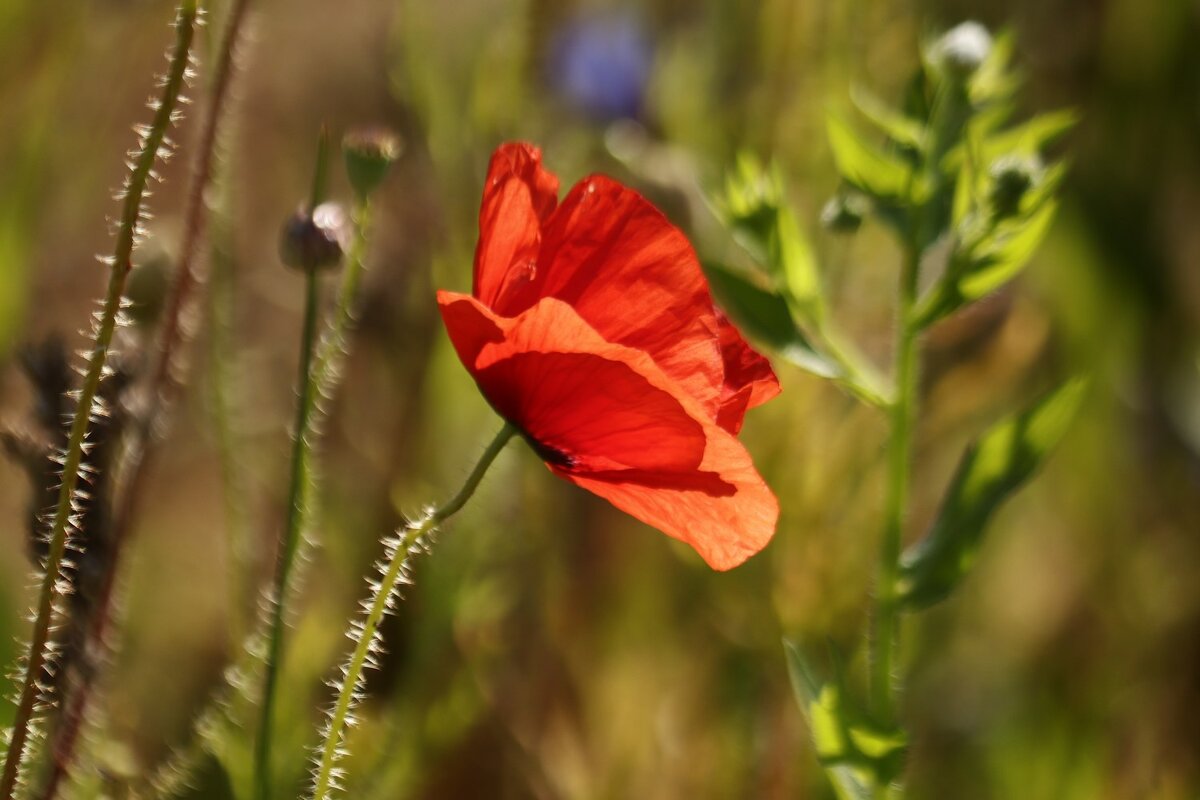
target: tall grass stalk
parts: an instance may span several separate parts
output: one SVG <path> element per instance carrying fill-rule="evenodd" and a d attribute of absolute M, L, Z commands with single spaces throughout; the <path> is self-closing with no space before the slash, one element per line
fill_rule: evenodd
<path fill-rule="evenodd" d="M 179 117 L 177 106 L 189 72 L 190 54 L 199 15 L 197 0 L 184 0 L 178 10 L 175 23 L 176 35 L 161 96 L 150 105 L 156 111 L 151 126 L 138 129 L 140 143 L 123 190 L 123 204 L 113 256 L 108 261 L 111 270 L 106 294 L 94 327 L 94 340 L 62 459 L 63 470 L 58 498 L 49 532 L 49 548 L 14 725 L 0 781 L 0 798 L 11 800 L 26 760 L 26 748 L 37 711 L 45 702 L 37 682 L 52 652 L 51 627 L 61 596 L 71 588 L 62 575 L 63 562 L 78 509 L 77 485 L 83 469 L 89 427 L 93 417 L 106 413 L 96 402 L 100 383 L 106 374 L 106 362 L 120 315 L 125 284 L 132 265 L 132 252 L 141 234 L 145 212 L 143 201 L 157 159 L 169 156 L 172 148 L 165 135 Z"/>

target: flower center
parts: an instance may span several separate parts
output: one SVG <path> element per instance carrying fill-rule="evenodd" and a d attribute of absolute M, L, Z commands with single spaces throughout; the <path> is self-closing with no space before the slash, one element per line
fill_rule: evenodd
<path fill-rule="evenodd" d="M 574 467 L 577 463 L 574 457 L 558 449 L 540 442 L 527 434 L 523 434 L 534 450 L 546 463 L 568 469 Z"/>

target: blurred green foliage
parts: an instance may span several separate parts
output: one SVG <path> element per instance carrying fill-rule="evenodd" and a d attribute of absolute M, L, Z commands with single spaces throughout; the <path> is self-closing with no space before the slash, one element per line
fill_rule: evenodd
<path fill-rule="evenodd" d="M 1200 413 L 1200 241 L 1199 18 L 1190 1 L 927 0 L 830 3 L 652 0 L 618 7 L 652 52 L 633 123 L 597 117 L 552 84 L 559 31 L 618 4 L 571 2 L 300 0 L 258 6 L 229 134 L 222 145 L 219 214 L 231 221 L 232 353 L 229 362 L 243 501 L 255 533 L 260 579 L 281 520 L 301 286 L 277 263 L 275 231 L 306 191 L 312 135 L 323 120 L 337 132 L 368 122 L 397 129 L 408 146 L 382 191 L 360 328 L 324 446 L 324 512 L 284 671 L 280 776 L 302 782 L 328 678 L 381 534 L 455 486 L 498 424 L 450 349 L 434 309 L 432 287 L 468 288 L 481 183 L 491 149 L 504 138 L 534 140 L 566 185 L 596 169 L 637 186 L 690 234 L 702 259 L 742 278 L 754 267 L 750 252 L 726 233 L 706 203 L 745 152 L 774 167 L 772 187 L 793 211 L 828 292 L 821 318 L 861 344 L 865 365 L 887 363 L 896 255 L 882 227 L 868 222 L 852 237 L 819 227 L 820 208 L 841 187 L 824 120 L 872 117 L 860 86 L 891 107 L 901 104 L 923 40 L 966 17 L 1013 30 L 1013 60 L 1024 76 L 1017 119 L 1070 107 L 1080 123 L 1020 133 L 1070 156 L 1057 215 L 1019 281 L 927 329 L 911 540 L 930 528 L 963 449 L 1007 409 L 1027 407 L 1052 375 L 1095 372 L 1090 401 L 1037 480 L 995 514 L 973 570 L 952 599 L 907 625 L 905 718 L 911 723 L 907 772 L 913 798 L 1176 800 L 1200 792 L 1200 583 Z M 743 439 L 782 502 L 781 528 L 766 552 L 729 574 L 710 573 L 692 553 L 553 478 L 530 452 L 511 447 L 474 500 L 416 567 L 417 584 L 387 626 L 384 668 L 371 676 L 351 768 L 362 798 L 830 797 L 779 651 L 780 637 L 850 653 L 866 620 L 882 493 L 881 416 L 781 357 L 782 397 L 749 415 Z M 165 0 L 0 3 L 0 350 L 83 326 L 105 277 L 91 255 L 106 250 L 105 216 L 164 44 Z M 229 660 L 223 487 L 203 368 L 176 414 L 147 495 L 126 577 L 125 625 L 89 761 L 114 778 L 150 769 L 183 736 Z M 28 494 L 17 466 L 3 464 L 2 642 L 21 634 L 29 600 L 24 522 Z M 169 254 L 177 241 L 186 158 L 170 163 L 153 201 L 152 241 Z M 17 421 L 28 411 L 28 393 L 10 363 L 0 375 L 0 420 Z M 786 267 L 752 286 L 802 299 L 807 273 Z M 229 797 L 228 780 L 209 762 L 192 797 Z M 822 341 L 802 303 L 782 306 L 817 352 Z M 137 352 L 141 334 L 131 329 L 121 349 Z M 887 118 L 901 140 L 920 134 Z"/>

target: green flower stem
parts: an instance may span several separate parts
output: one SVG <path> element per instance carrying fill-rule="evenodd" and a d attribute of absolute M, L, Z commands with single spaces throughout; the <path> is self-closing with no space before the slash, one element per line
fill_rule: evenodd
<path fill-rule="evenodd" d="M 344 744 L 343 739 L 355 704 L 361 693 L 365 667 L 371 662 L 373 653 L 378 647 L 377 637 L 379 625 L 392 602 L 397 586 L 405 576 L 411 550 L 441 523 L 459 511 L 474 493 L 487 470 L 508 441 L 518 430 L 510 423 L 506 423 L 489 445 L 459 491 L 448 501 L 401 531 L 388 547 L 388 559 L 381 569 L 382 577 L 374 586 L 365 617 L 354 625 L 352 637 L 357 643 L 343 671 L 337 697 L 324 733 L 324 739 L 313 785 L 312 800 L 326 800 L 338 788 L 337 781 L 342 774 L 337 765 Z"/>
<path fill-rule="evenodd" d="M 370 202 L 364 198 L 359 200 L 354 211 L 353 239 L 342 274 L 333 315 L 319 343 L 315 343 L 315 312 L 311 321 L 306 311 L 305 343 L 309 361 L 302 365 L 305 390 L 297 420 L 297 445 L 293 453 L 293 479 L 286 536 L 280 570 L 289 570 L 307 527 L 307 519 L 313 507 L 316 484 L 313 474 L 312 451 L 319 434 L 323 415 L 321 400 L 332 396 L 340 375 L 340 362 L 346 351 L 347 336 L 354 322 L 355 304 L 365 267 L 365 256 L 369 232 Z M 266 800 L 269 791 L 270 729 L 277 675 L 277 663 L 281 655 L 283 596 L 290 576 L 282 574 L 276 587 L 276 603 L 270 631 L 266 686 L 263 705 L 262 729 L 257 750 L 260 797 Z M 319 198 L 324 191 L 325 151 L 323 146 L 313 186 L 313 198 Z M 314 299 L 310 275 L 310 302 Z"/>
<path fill-rule="evenodd" d="M 838 379 L 845 387 L 862 400 L 879 408 L 888 408 L 893 402 L 894 391 L 880 375 L 877 369 L 827 325 L 821 325 L 820 336 L 826 353 L 842 370 L 845 377 Z"/>
<path fill-rule="evenodd" d="M 306 273 L 305 309 L 301 340 L 301 356 L 298 377 L 300 395 L 294 424 L 295 438 L 292 452 L 286 523 L 277 561 L 277 567 L 272 592 L 261 718 L 255 753 L 256 795 L 262 800 L 270 798 L 270 764 L 273 716 L 283 642 L 285 599 L 300 543 L 304 506 L 309 494 L 305 487 L 309 479 L 312 442 L 308 441 L 309 423 L 315 405 L 316 391 L 311 372 L 316 336 L 319 286 L 317 269 L 308 269 Z"/>
<path fill-rule="evenodd" d="M 371 223 L 371 202 L 366 199 L 359 199 L 353 211 L 353 237 L 342 273 L 332 317 L 317 349 L 313 364 L 313 380 L 317 390 L 318 410 L 321 398 L 330 398 L 338 381 L 341 361 L 347 349 L 347 339 L 355 320 L 357 298 L 365 268 L 365 258 Z"/>
<path fill-rule="evenodd" d="M 117 323 L 122 298 L 143 213 L 142 201 L 167 131 L 174 122 L 179 97 L 184 85 L 197 21 L 197 0 L 184 0 L 177 13 L 175 43 L 171 54 L 167 76 L 151 126 L 146 131 L 125 188 L 124 199 L 109 281 L 87 368 L 69 433 L 58 497 L 49 536 L 50 542 L 18 707 L 0 782 L 0 799 L 11 800 L 16 787 L 34 713 L 40 704 L 38 680 L 46 662 L 52 617 L 65 588 L 61 568 L 75 509 L 76 491 L 94 404 Z"/>
<path fill-rule="evenodd" d="M 896 589 L 902 543 L 902 531 L 908 503 L 912 438 L 917 402 L 917 330 L 909 318 L 916 298 L 919 249 L 911 244 L 907 250 L 900 281 L 898 319 L 898 335 L 895 359 L 896 396 L 891 408 L 891 433 L 888 451 L 888 479 L 876 598 L 875 624 L 871 641 L 871 698 L 874 712 L 884 724 L 894 721 L 894 688 L 892 680 L 893 658 L 896 647 L 898 612 L 896 604 Z"/>

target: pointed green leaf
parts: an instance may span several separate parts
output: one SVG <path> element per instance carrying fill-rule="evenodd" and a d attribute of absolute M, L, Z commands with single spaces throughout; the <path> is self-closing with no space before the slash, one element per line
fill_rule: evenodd
<path fill-rule="evenodd" d="M 706 262 L 704 269 L 718 304 L 745 333 L 769 346 L 788 362 L 818 376 L 832 380 L 851 394 L 876 407 L 887 407 L 890 391 L 871 366 L 845 349 L 835 348 L 826 334 L 819 347 L 810 340 L 794 317 L 795 309 L 782 295 L 751 275 L 716 264 Z"/>
<path fill-rule="evenodd" d="M 716 200 L 718 212 L 736 241 L 786 289 L 786 296 L 803 324 L 818 326 L 823 314 L 823 302 L 817 262 L 811 245 L 799 226 L 796 216 L 786 198 L 782 177 L 777 167 L 764 167 L 759 160 L 746 152 L 738 155 L 735 169 L 727 176 L 724 195 Z"/>
<path fill-rule="evenodd" d="M 958 286 L 960 294 L 969 300 L 981 298 L 1011 280 L 1027 263 L 1048 232 L 1055 215 L 1057 204 L 1051 200 L 1011 230 L 1002 231 L 974 253 L 970 267 L 960 279 Z"/>
<path fill-rule="evenodd" d="M 715 264 L 705 264 L 705 270 L 718 303 L 742 330 L 754 338 L 761 340 L 790 362 L 822 377 L 833 378 L 843 377 L 839 366 L 817 350 L 794 321 L 791 309 L 785 298 L 775 291 L 762 285 L 750 276 Z"/>
<path fill-rule="evenodd" d="M 1063 109 L 1038 115 L 1025 122 L 1011 127 L 987 137 L 985 144 L 985 155 L 992 158 L 1012 153 L 1025 154 L 1039 154 L 1051 143 L 1065 134 L 1079 122 L 1079 114 L 1073 110 Z"/>
<path fill-rule="evenodd" d="M 1079 122 L 1080 115 L 1072 109 L 1062 109 L 1038 115 L 1022 123 L 1000 130 L 1000 126 L 1004 120 L 1000 116 L 1002 106 L 977 116 L 970 125 L 971 134 L 978 139 L 977 157 L 985 164 L 1007 155 L 1040 155 L 1048 146 L 1068 132 Z M 964 144 L 950 150 L 943 161 L 943 167 L 951 171 L 961 167 L 965 157 Z"/>
<path fill-rule="evenodd" d="M 918 328 L 924 328 L 952 313 L 967 303 L 979 299 L 1001 287 L 1015 277 L 1026 265 L 1051 228 L 1058 205 L 1044 185 L 1058 180 L 1052 177 L 1030 193 L 1023 202 L 1021 215 L 986 225 L 978 216 L 964 222 L 959 246 L 952 253 L 945 273 L 920 302 L 913 316 L 913 324 Z M 1039 203 L 1036 207 L 1028 208 L 1034 202 Z"/>
<path fill-rule="evenodd" d="M 980 106 L 999 102 L 1011 97 L 1019 84 L 1019 80 L 1010 67 L 1015 48 L 1015 36 L 1011 30 L 1004 30 L 995 35 L 987 58 L 971 78 L 969 88 L 970 98 L 975 105 Z"/>
<path fill-rule="evenodd" d="M 789 297 L 803 324 L 819 325 L 823 314 L 823 300 L 816 258 L 810 242 L 802 233 L 795 216 L 789 208 L 783 207 L 778 210 L 773 251 L 774 259 L 782 273 L 783 280 Z"/>
<path fill-rule="evenodd" d="M 913 609 L 924 608 L 945 598 L 962 581 L 973 565 L 986 527 L 994 512 L 1033 475 L 1068 429 L 1084 399 L 1087 387 L 1087 380 L 1077 378 L 1068 381 L 1021 414 L 1005 419 L 991 429 L 966 451 L 944 498 L 941 509 L 928 535 L 904 554 L 897 594 L 902 604 Z"/>
<path fill-rule="evenodd" d="M 860 112 L 892 141 L 898 145 L 920 152 L 925 149 L 927 133 L 924 123 L 891 108 L 864 88 L 856 87 L 851 91 L 851 99 Z"/>
<path fill-rule="evenodd" d="M 827 120 L 827 131 L 834 158 L 839 172 L 846 181 L 865 194 L 879 202 L 887 204 L 921 203 L 925 199 L 922 184 L 914 178 L 912 168 L 897 155 L 884 152 L 864 141 L 845 121 L 834 115 L 828 115 Z"/>
<path fill-rule="evenodd" d="M 827 681 L 820 680 L 806 657 L 795 643 L 785 639 L 783 643 L 789 674 L 796 700 L 809 725 L 817 756 L 840 800 L 868 800 L 874 796 L 875 787 L 887 785 L 898 776 L 902 768 L 907 747 L 907 737 L 897 728 L 880 726 L 872 722 L 853 704 L 840 671 L 836 670 L 834 678 Z"/>

